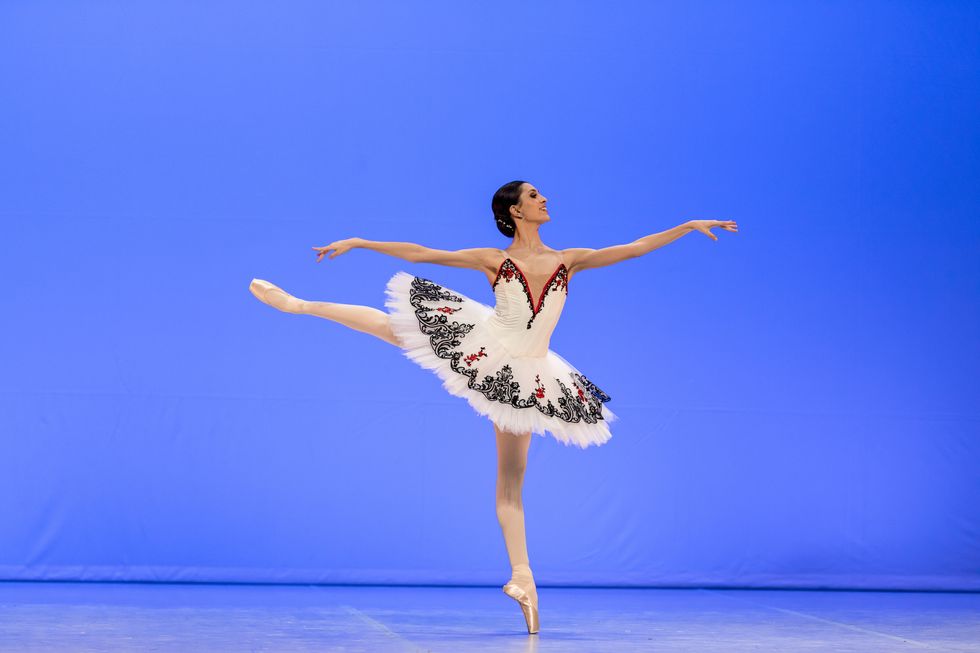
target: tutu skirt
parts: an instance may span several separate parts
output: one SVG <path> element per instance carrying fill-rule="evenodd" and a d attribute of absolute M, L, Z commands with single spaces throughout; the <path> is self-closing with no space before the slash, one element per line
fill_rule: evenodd
<path fill-rule="evenodd" d="M 475 411 L 505 430 L 517 434 L 528 432 L 544 435 L 548 433 L 564 444 L 584 448 L 605 443 L 612 437 L 607 424 L 617 418 L 605 405 L 611 398 L 567 361 L 549 348 L 544 356 L 520 356 L 509 353 L 505 340 L 490 321 L 495 309 L 427 279 L 399 271 L 386 284 L 385 306 L 388 310 L 391 327 L 399 341 L 404 355 L 422 367 L 435 373 L 450 394 L 465 399 Z"/>

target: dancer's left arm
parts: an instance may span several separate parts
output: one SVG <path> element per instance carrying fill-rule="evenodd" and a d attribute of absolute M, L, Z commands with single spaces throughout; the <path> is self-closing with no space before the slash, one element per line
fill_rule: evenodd
<path fill-rule="evenodd" d="M 735 221 L 701 220 L 691 220 L 670 229 L 640 238 L 630 243 L 597 249 L 587 248 L 569 248 L 562 251 L 562 255 L 569 272 L 592 268 L 603 267 L 629 259 L 639 257 L 665 245 L 695 230 L 700 231 L 716 241 L 717 237 L 709 230 L 715 226 L 737 233 L 737 225 Z"/>

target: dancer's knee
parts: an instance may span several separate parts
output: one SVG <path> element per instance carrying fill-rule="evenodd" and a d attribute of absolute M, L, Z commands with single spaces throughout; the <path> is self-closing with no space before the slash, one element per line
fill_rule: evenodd
<path fill-rule="evenodd" d="M 515 517 L 523 515 L 523 504 L 519 493 L 515 496 L 498 493 L 496 504 L 496 514 L 498 519 L 502 524 L 508 522 Z"/>
<path fill-rule="evenodd" d="M 496 488 L 496 493 L 498 501 L 502 501 L 515 503 L 520 503 L 522 494 L 524 474 L 524 466 L 519 465 L 512 467 L 502 467 L 498 469 Z"/>
<path fill-rule="evenodd" d="M 400 347 L 401 343 L 400 341 L 394 333 L 391 327 L 390 319 L 387 313 L 381 312 L 381 314 L 378 318 L 376 327 L 374 330 L 374 334 L 381 339 L 395 346 Z"/>
<path fill-rule="evenodd" d="M 508 484 L 513 485 L 520 486 L 523 480 L 527 467 L 527 463 L 525 458 L 515 456 L 500 459 L 498 466 L 498 479 Z"/>

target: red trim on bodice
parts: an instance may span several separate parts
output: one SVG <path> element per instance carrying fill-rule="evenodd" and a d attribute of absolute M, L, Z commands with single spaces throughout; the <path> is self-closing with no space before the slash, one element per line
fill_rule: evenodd
<path fill-rule="evenodd" d="M 527 277 L 518 265 L 513 260 L 508 257 L 503 260 L 498 268 L 498 271 L 492 286 L 494 290 L 501 276 L 504 264 L 509 260 L 522 279 L 522 285 L 528 298 L 531 303 L 532 315 L 536 315 L 539 311 L 542 305 L 545 296 L 548 290 L 552 285 L 557 275 L 564 269 L 566 274 L 565 285 L 567 290 L 567 268 L 563 262 L 559 264 L 542 289 L 539 295 L 538 301 L 536 307 L 531 291 L 529 281 Z"/>

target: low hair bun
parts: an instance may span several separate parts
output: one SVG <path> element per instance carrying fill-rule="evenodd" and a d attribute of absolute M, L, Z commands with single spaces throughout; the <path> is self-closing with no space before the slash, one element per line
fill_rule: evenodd
<path fill-rule="evenodd" d="M 521 186 L 526 182 L 522 180 L 515 180 L 501 186 L 495 193 L 492 199 L 491 206 L 497 228 L 504 236 L 512 238 L 516 232 L 516 224 L 509 211 L 510 207 L 519 203 L 521 192 Z"/>
<path fill-rule="evenodd" d="M 513 237 L 516 232 L 516 226 L 511 216 L 507 215 L 508 216 L 495 216 L 495 222 L 498 230 L 504 235 L 508 237 Z"/>

